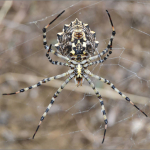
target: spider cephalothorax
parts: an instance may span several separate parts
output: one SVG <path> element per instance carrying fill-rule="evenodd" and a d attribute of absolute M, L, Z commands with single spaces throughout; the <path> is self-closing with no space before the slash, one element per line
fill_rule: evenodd
<path fill-rule="evenodd" d="M 111 86 L 111 88 L 121 95 L 124 99 L 135 107 L 139 110 L 147 117 L 147 115 L 139 108 L 127 97 L 121 92 L 108 80 L 94 74 L 88 70 L 88 67 L 94 65 L 94 64 L 103 63 L 109 56 L 112 52 L 112 43 L 116 32 L 115 32 L 112 21 L 110 15 L 107 10 L 106 10 L 110 20 L 112 27 L 112 34 L 106 49 L 105 49 L 100 53 L 97 55 L 95 55 L 95 49 L 96 49 L 98 45 L 98 41 L 96 41 L 96 34 L 95 32 L 90 30 L 89 25 L 83 23 L 77 19 L 69 24 L 64 26 L 63 32 L 58 33 L 57 35 L 58 39 L 58 43 L 54 45 L 58 51 L 52 50 L 52 45 L 48 46 L 47 44 L 46 35 L 46 30 L 50 24 L 52 24 L 64 11 L 61 13 L 52 21 L 46 26 L 43 29 L 43 43 L 44 47 L 47 51 L 46 55 L 50 63 L 54 64 L 55 65 L 61 65 L 65 66 L 70 67 L 70 71 L 69 69 L 68 72 L 52 77 L 46 78 L 40 81 L 36 84 L 26 88 L 20 90 L 14 93 L 2 94 L 4 95 L 8 95 L 17 94 L 21 92 L 23 92 L 41 85 L 52 80 L 67 76 L 69 75 L 69 76 L 57 91 L 52 98 L 47 108 L 41 118 L 38 126 L 33 136 L 33 139 L 40 126 L 54 102 L 57 97 L 59 94 L 63 89 L 68 82 L 74 77 L 77 84 L 77 86 L 82 85 L 82 79 L 86 79 L 94 91 L 100 102 L 104 119 L 105 127 L 103 139 L 102 143 L 104 142 L 107 126 L 108 123 L 104 106 L 104 103 L 102 97 L 94 85 L 89 77 L 90 76 L 95 78 Z M 48 53 L 52 53 L 60 58 L 61 58 L 68 62 L 66 63 L 55 61 L 53 61 Z M 102 59 L 101 60 L 101 56 L 106 55 L 104 54 L 108 54 Z M 97 59 L 99 60 L 92 62 L 90 61 Z"/>
<path fill-rule="evenodd" d="M 77 86 L 81 85 L 82 87 L 83 75 L 85 72 L 83 66 L 79 63 L 75 66 L 74 70 L 75 76 L 75 81 Z"/>

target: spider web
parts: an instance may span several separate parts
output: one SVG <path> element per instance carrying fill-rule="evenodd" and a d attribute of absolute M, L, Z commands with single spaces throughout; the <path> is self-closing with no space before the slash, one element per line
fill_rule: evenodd
<path fill-rule="evenodd" d="M 88 69 L 93 73 L 109 80 L 121 91 L 127 95 L 139 107 L 149 116 L 150 79 L 149 75 L 150 73 L 150 55 L 149 51 L 150 43 L 149 41 L 150 37 L 149 25 L 150 3 L 146 0 L 136 1 L 53 1 L 9 2 L 0 2 L 2 8 L 0 14 L 2 14 L 0 36 L 1 40 L 0 49 L 0 93 L 13 92 L 36 83 L 44 78 L 57 75 L 67 71 L 68 67 L 56 66 L 50 64 L 45 56 L 46 51 L 43 47 L 42 28 L 46 25 L 63 10 L 66 10 L 64 14 L 53 23 L 47 30 L 47 38 L 48 44 L 57 42 L 56 34 L 62 31 L 64 24 L 68 24 L 77 18 L 83 22 L 88 23 L 91 29 L 96 32 L 96 37 L 99 42 L 98 51 L 99 52 L 106 48 L 111 35 L 111 26 L 106 11 L 107 8 L 111 16 L 116 32 L 113 44 L 113 52 L 104 64 L 98 64 Z M 107 85 L 92 78 L 92 81 L 99 90 L 103 98 L 108 120 L 108 128 L 104 144 L 101 144 L 104 130 L 104 123 L 99 102 L 92 89 L 85 80 L 83 87 L 76 87 L 73 80 L 69 83 L 58 97 L 47 116 L 44 120 L 34 140 L 31 139 L 34 132 L 45 109 L 49 103 L 53 95 L 57 89 L 66 78 L 61 79 L 41 86 L 26 92 L 20 94 L 8 96 L 1 96 L 1 104 L 0 123 L 1 127 L 0 146 L 3 149 L 13 148 L 22 149 L 98 149 L 113 149 L 117 148 L 122 149 L 148 149 L 150 136 L 149 131 L 150 130 L 149 119 L 118 95 Z M 52 55 L 51 55 L 54 60 L 63 61 Z"/>

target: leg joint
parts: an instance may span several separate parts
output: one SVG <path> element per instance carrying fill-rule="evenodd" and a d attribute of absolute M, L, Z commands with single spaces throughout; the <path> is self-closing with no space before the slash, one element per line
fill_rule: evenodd
<path fill-rule="evenodd" d="M 130 101 L 130 99 L 128 97 L 124 98 L 128 101 Z"/>
<path fill-rule="evenodd" d="M 24 92 L 24 89 L 21 89 L 20 92 Z"/>
<path fill-rule="evenodd" d="M 40 120 L 41 121 L 45 120 L 44 119 L 43 115 Z"/>
<path fill-rule="evenodd" d="M 104 120 L 105 124 L 108 124 L 108 120 L 106 120 L 108 119 Z"/>
<path fill-rule="evenodd" d="M 46 28 L 43 28 L 43 32 L 45 33 L 46 32 Z"/>
<path fill-rule="evenodd" d="M 106 115 L 106 113 L 104 109 L 103 111 L 103 115 Z"/>
<path fill-rule="evenodd" d="M 54 103 L 54 99 L 53 101 L 52 99 L 50 103 L 53 104 Z"/>
<path fill-rule="evenodd" d="M 102 101 L 100 101 L 101 106 L 104 105 L 104 102 Z"/>
<path fill-rule="evenodd" d="M 112 35 L 115 36 L 116 32 L 117 31 L 112 31 Z"/>

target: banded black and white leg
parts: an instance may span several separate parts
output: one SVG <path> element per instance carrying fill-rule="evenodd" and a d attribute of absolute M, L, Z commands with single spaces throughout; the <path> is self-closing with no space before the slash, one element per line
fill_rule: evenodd
<path fill-rule="evenodd" d="M 46 46 L 49 46 L 47 44 L 46 33 L 46 29 L 59 17 L 66 11 L 64 9 L 60 14 L 47 25 L 43 28 L 43 44 L 46 50 Z"/>
<path fill-rule="evenodd" d="M 104 134 L 102 142 L 103 143 L 105 139 L 106 132 L 108 121 L 106 115 L 104 104 L 103 100 L 97 89 L 95 88 L 94 83 L 93 84 L 90 78 L 89 79 L 87 75 L 84 75 L 84 77 L 88 82 L 94 91 L 100 102 L 103 114 L 105 126 Z"/>
<path fill-rule="evenodd" d="M 90 62 L 87 66 L 87 64 L 85 65 L 86 67 L 89 66 L 100 63 L 103 63 L 106 59 L 107 61 L 107 59 L 112 52 L 112 45 L 114 37 L 116 33 L 115 29 L 114 28 L 113 23 L 111 19 L 111 17 L 108 11 L 106 9 L 107 15 L 108 13 L 109 18 L 112 28 L 112 34 L 106 49 L 105 49 L 99 54 L 88 59 L 91 60 L 89 61 L 99 58 L 104 55 L 107 54 L 103 59 L 98 60 L 94 62 Z"/>
<path fill-rule="evenodd" d="M 76 74 L 72 74 L 69 76 L 70 77 L 65 80 L 65 81 L 57 91 L 52 98 L 50 104 L 49 104 L 41 118 L 36 130 L 33 136 L 33 140 L 42 122 L 46 116 L 48 112 L 52 106 L 55 100 L 55 98 L 57 98 L 60 93 L 63 89 L 68 83 L 75 75 Z"/>
<path fill-rule="evenodd" d="M 16 94 L 27 91 L 31 89 L 35 88 L 43 84 L 44 83 L 48 82 L 52 80 L 64 77 L 74 72 L 72 71 L 74 70 L 68 70 L 68 72 L 58 75 L 52 77 L 46 78 L 40 81 L 36 84 L 33 85 L 29 87 L 24 88 L 16 92 L 12 93 L 5 93 L 2 95 L 11 95 Z"/>
<path fill-rule="evenodd" d="M 52 44 L 50 44 L 50 46 L 48 50 L 47 49 L 46 57 L 48 58 L 49 62 L 55 65 L 59 65 L 68 66 L 69 67 L 68 63 L 66 63 L 55 61 L 52 60 L 49 54 L 50 53 L 52 49 L 51 50 Z"/>
<path fill-rule="evenodd" d="M 108 58 L 111 53 L 112 55 L 112 44 L 114 37 L 116 33 L 116 31 L 115 31 L 111 17 L 108 11 L 109 10 L 106 10 L 107 14 L 108 14 L 109 18 L 112 28 L 112 34 L 106 49 L 101 52 L 100 55 L 102 56 L 107 53 L 109 53 L 104 57 L 104 61 Z"/>
<path fill-rule="evenodd" d="M 46 55 L 51 63 L 57 65 L 62 65 L 67 66 L 72 68 L 75 67 L 73 64 L 77 65 L 76 64 L 78 63 L 75 61 L 71 60 L 67 57 L 60 54 L 54 50 L 51 49 L 52 45 L 51 43 L 50 46 L 50 47 L 46 45 L 45 48 L 47 51 Z M 49 55 L 49 53 L 52 53 L 58 57 L 70 63 L 73 63 L 70 65 L 67 64 L 69 63 L 64 63 L 56 61 L 53 61 Z"/>
<path fill-rule="evenodd" d="M 140 111 L 147 117 L 149 117 L 144 113 L 146 112 L 144 112 L 131 101 L 130 98 L 125 95 L 115 87 L 113 83 L 112 83 L 108 80 L 99 76 L 95 75 L 88 70 L 85 70 L 85 73 L 91 76 L 92 77 L 93 77 L 109 85 L 110 85 L 111 88 L 123 97 L 126 101 L 130 102 L 130 104 L 131 104 Z"/>
<path fill-rule="evenodd" d="M 51 52 L 57 56 L 64 59 L 65 60 L 69 61 L 69 59 L 68 58 L 63 56 L 59 54 L 55 51 L 51 49 L 52 44 L 51 46 L 50 44 L 50 48 L 47 44 L 46 33 L 46 29 L 60 16 L 65 12 L 65 10 L 63 11 L 54 19 L 47 25 L 43 28 L 43 43 L 44 47 L 47 51 L 46 55 L 49 61 L 50 62 L 55 65 L 60 65 L 69 66 L 67 65 L 69 64 L 56 61 L 53 61 L 50 56 L 49 53 L 50 52 Z"/>

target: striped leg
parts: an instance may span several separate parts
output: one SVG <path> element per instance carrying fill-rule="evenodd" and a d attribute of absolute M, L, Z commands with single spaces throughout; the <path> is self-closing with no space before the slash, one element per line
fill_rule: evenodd
<path fill-rule="evenodd" d="M 46 54 L 47 59 L 48 57 L 49 62 L 55 65 L 58 65 L 69 66 L 68 63 L 64 63 L 56 61 L 53 61 L 49 55 L 49 53 L 52 49 L 51 48 L 52 44 L 51 44 Z"/>
<path fill-rule="evenodd" d="M 73 71 L 74 70 L 69 70 L 68 72 L 58 75 L 52 77 L 46 78 L 40 81 L 36 84 L 26 88 L 24 88 L 16 92 L 12 93 L 5 93 L 2 95 L 9 95 L 18 94 L 18 93 L 27 91 L 27 90 L 35 88 L 43 84 L 44 83 L 48 82 L 52 80 L 67 76 L 68 75 L 72 73 Z"/>
<path fill-rule="evenodd" d="M 80 64 L 82 64 L 83 65 L 83 67 L 87 67 L 96 64 L 95 62 L 97 62 L 96 60 L 95 62 L 89 62 L 93 60 L 100 58 L 100 54 L 89 58 L 89 59 L 85 60 L 82 61 Z M 99 61 L 101 61 L 101 60 L 98 60 L 99 63 L 103 63 L 104 60 L 102 60 L 102 62 L 99 62 Z"/>
<path fill-rule="evenodd" d="M 105 139 L 106 132 L 108 121 L 106 115 L 105 109 L 104 105 L 103 100 L 97 89 L 95 87 L 93 83 L 92 84 L 90 77 L 89 79 L 87 75 L 84 75 L 84 77 L 88 82 L 94 91 L 100 102 L 103 114 L 105 126 L 104 134 L 102 142 L 103 143 Z"/>
<path fill-rule="evenodd" d="M 108 13 L 109 18 L 112 28 L 112 34 L 106 49 L 105 49 L 98 55 L 94 56 L 88 59 L 91 60 L 89 61 L 96 59 L 101 57 L 99 56 L 102 56 L 107 53 L 109 53 L 104 57 L 105 58 L 94 62 L 89 63 L 88 65 L 86 64 L 85 66 L 90 66 L 95 64 L 102 63 L 107 59 L 112 52 L 112 44 L 114 37 L 116 33 L 116 32 L 113 25 L 111 18 L 111 17 L 108 11 L 106 9 L 107 15 Z"/>
<path fill-rule="evenodd" d="M 49 46 L 47 45 L 46 34 L 46 29 L 59 17 L 65 12 L 65 10 L 63 11 L 54 19 L 46 26 L 43 28 L 43 44 L 46 50 L 46 46 Z"/>
<path fill-rule="evenodd" d="M 67 61 L 70 63 L 73 63 L 68 67 L 76 67 L 73 65 L 77 65 L 79 63 L 73 60 L 70 60 L 69 58 L 58 53 L 54 50 L 51 49 L 51 45 L 52 47 L 51 43 L 49 48 L 49 46 L 46 46 L 46 48 L 48 51 L 49 52 L 50 52 L 57 56 L 58 57 Z M 68 64 L 66 63 L 63 64 L 66 66 L 68 66 Z M 51 58 L 50 57 L 50 59 L 51 59 Z"/>
<path fill-rule="evenodd" d="M 50 43 L 50 47 L 46 45 L 45 48 L 47 51 L 52 53 L 58 57 L 67 61 L 70 62 L 70 59 L 67 57 L 60 54 L 54 50 L 51 49 L 51 45 Z M 50 59 L 51 59 L 51 58 L 50 57 Z"/>
<path fill-rule="evenodd" d="M 105 62 L 104 61 L 104 59 L 103 59 L 96 61 L 85 64 L 84 67 L 86 67 L 91 66 L 97 64 Z"/>
<path fill-rule="evenodd" d="M 65 10 L 63 11 L 53 20 L 46 26 L 43 28 L 43 42 L 44 48 L 48 51 L 46 55 L 51 63 L 54 64 L 58 64 L 59 65 L 61 64 L 56 61 L 52 61 L 52 60 L 49 55 L 49 52 L 51 52 L 57 56 L 65 60 L 69 61 L 69 58 L 66 57 L 61 55 L 62 54 L 59 54 L 55 51 L 51 49 L 51 45 L 50 48 L 47 44 L 46 33 L 46 29 L 60 16 L 65 12 Z"/>
<path fill-rule="evenodd" d="M 42 122 L 46 116 L 48 112 L 53 104 L 55 100 L 55 98 L 57 98 L 59 94 L 63 89 L 66 85 L 67 83 L 68 85 L 68 82 L 76 75 L 72 74 L 71 76 L 70 74 L 70 77 L 66 79 L 66 80 L 57 91 L 52 98 L 50 104 L 49 104 L 41 118 L 36 130 L 33 136 L 33 140 Z"/>
<path fill-rule="evenodd" d="M 95 75 L 88 70 L 85 70 L 86 73 L 91 76 L 107 84 L 111 86 L 111 88 L 119 94 L 129 102 L 136 108 L 140 111 L 147 117 L 149 117 L 138 107 L 125 95 L 115 87 L 113 83 L 112 83 L 108 80 L 103 78 L 96 75 Z"/>
<path fill-rule="evenodd" d="M 106 9 L 107 15 L 108 13 L 109 18 L 112 28 L 112 34 L 106 49 L 101 52 L 100 55 L 102 56 L 108 52 L 109 52 L 109 54 L 108 54 L 104 57 L 104 61 L 107 59 L 112 52 L 112 44 L 114 37 L 116 33 L 115 29 L 114 28 L 113 23 L 111 19 L 111 17 L 108 11 Z M 108 51 L 108 50 L 109 50 L 110 51 Z"/>

